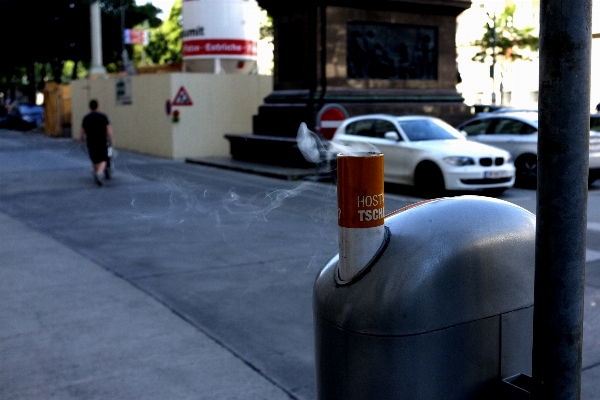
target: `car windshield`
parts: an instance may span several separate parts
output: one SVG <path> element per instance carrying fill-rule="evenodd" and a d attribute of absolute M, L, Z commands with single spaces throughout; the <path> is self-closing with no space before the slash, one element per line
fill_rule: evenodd
<path fill-rule="evenodd" d="M 464 139 L 464 137 L 452 127 L 440 120 L 426 119 L 412 119 L 410 120 L 400 120 L 398 121 L 401 127 L 408 137 L 410 141 L 438 140 L 457 139 Z"/>

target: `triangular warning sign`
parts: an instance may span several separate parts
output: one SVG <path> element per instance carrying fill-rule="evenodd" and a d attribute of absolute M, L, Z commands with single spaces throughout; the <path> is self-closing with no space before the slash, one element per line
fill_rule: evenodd
<path fill-rule="evenodd" d="M 193 103 L 189 95 L 183 86 L 178 90 L 178 91 L 172 103 L 173 106 L 189 106 L 193 105 Z"/>

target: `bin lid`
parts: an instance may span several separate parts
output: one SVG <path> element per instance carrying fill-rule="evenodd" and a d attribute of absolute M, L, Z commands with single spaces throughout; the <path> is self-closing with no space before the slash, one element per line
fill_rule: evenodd
<path fill-rule="evenodd" d="M 502 200 L 478 196 L 461 196 L 439 199 L 403 209 L 387 217 L 385 223 L 391 234 L 389 244 L 378 260 L 357 279 L 348 285 L 339 285 L 336 281 L 338 254 L 334 256 L 319 273 L 314 286 L 313 305 L 315 316 L 342 329 L 364 334 L 402 336 L 420 334 L 453 326 L 532 306 L 534 294 L 535 240 L 535 216 L 527 210 Z"/>

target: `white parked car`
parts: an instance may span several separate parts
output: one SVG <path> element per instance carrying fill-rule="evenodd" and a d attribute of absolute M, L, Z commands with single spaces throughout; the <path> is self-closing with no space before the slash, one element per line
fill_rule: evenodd
<path fill-rule="evenodd" d="M 497 195 L 514 185 L 515 169 L 509 153 L 500 149 L 466 140 L 464 136 L 450 125 L 439 119 L 426 116 L 395 116 L 384 114 L 375 114 L 352 117 L 344 120 L 335 133 L 332 140 L 333 146 L 348 146 L 348 152 L 355 148 L 360 151 L 371 145 L 384 154 L 384 169 L 385 180 L 389 182 L 415 186 L 430 193 L 438 193 L 444 190 L 483 190 L 490 194 Z"/>
<path fill-rule="evenodd" d="M 535 187 L 537 183 L 537 156 L 538 134 L 538 111 L 516 111 L 515 112 L 489 113 L 477 117 L 465 122 L 457 127 L 470 140 L 504 149 L 510 152 L 513 158 L 516 169 L 516 181 L 519 186 L 530 187 Z M 589 154 L 589 183 L 594 182 L 600 175 L 600 133 L 592 131 L 590 135 Z M 591 126 L 594 130 L 594 119 L 592 115 L 591 120 Z"/>

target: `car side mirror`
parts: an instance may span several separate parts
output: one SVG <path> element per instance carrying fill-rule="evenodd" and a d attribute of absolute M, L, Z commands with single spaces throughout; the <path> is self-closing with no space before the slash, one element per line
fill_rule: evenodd
<path fill-rule="evenodd" d="M 462 135 L 466 137 L 468 136 L 467 132 L 463 130 L 459 130 L 459 131 Z"/>
<path fill-rule="evenodd" d="M 399 141 L 401 140 L 399 134 L 395 131 L 389 131 L 384 134 L 384 138 L 390 140 Z"/>

